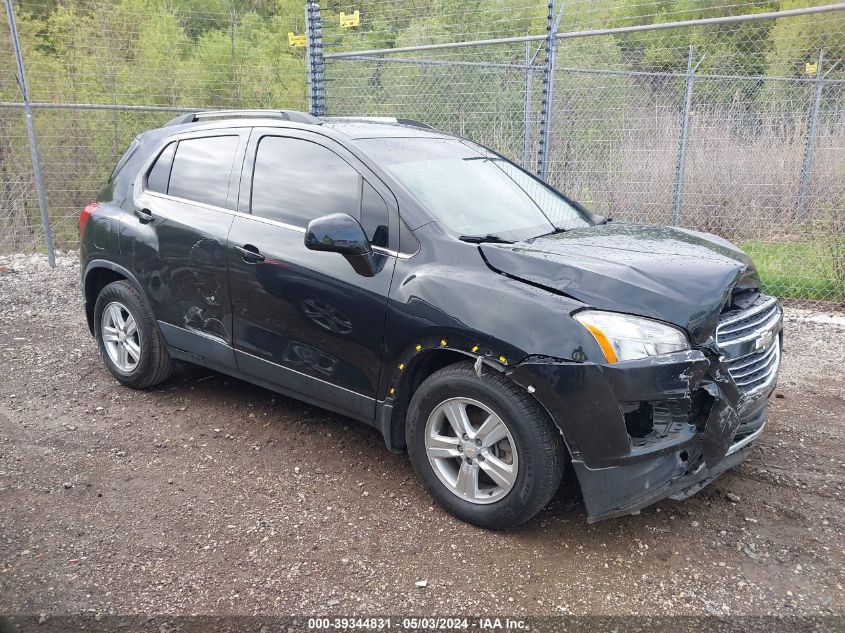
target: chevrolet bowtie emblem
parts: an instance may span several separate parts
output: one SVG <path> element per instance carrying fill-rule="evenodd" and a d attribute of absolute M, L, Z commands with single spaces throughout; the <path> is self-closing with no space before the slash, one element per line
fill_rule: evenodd
<path fill-rule="evenodd" d="M 767 348 L 772 342 L 775 334 L 771 330 L 764 333 L 756 340 L 755 345 L 755 351 L 761 350 Z"/>

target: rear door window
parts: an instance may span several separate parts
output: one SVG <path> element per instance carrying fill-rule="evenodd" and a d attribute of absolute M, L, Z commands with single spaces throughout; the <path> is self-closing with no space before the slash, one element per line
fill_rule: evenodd
<path fill-rule="evenodd" d="M 233 208 L 227 202 L 229 182 L 231 176 L 234 159 L 239 143 L 239 136 L 233 135 L 185 139 L 179 141 L 174 155 L 167 193 L 173 196 L 225 208 Z"/>
<path fill-rule="evenodd" d="M 303 228 L 314 218 L 333 213 L 346 213 L 359 218 L 359 173 L 335 153 L 316 143 L 296 138 L 265 136 L 259 142 L 256 154 L 252 187 L 251 212 L 255 215 Z"/>

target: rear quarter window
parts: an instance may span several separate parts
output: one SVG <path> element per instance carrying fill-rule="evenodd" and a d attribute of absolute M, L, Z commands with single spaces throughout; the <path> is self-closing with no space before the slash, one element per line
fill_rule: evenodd
<path fill-rule="evenodd" d="M 168 190 L 170 176 L 177 143 L 173 142 L 167 145 L 156 160 L 147 177 L 147 189 L 150 191 L 167 194 Z"/>

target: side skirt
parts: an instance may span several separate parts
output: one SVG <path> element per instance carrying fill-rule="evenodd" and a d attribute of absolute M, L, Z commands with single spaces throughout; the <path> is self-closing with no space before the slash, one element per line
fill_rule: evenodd
<path fill-rule="evenodd" d="M 223 341 L 159 321 L 159 326 L 163 334 L 172 358 L 205 367 L 281 394 L 355 419 L 382 430 L 375 416 L 377 403 L 374 399 L 265 360 L 244 352 L 234 350 Z"/>

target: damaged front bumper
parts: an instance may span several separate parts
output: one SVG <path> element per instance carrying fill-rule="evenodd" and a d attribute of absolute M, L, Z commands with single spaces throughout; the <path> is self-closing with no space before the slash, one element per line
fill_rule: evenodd
<path fill-rule="evenodd" d="M 731 363 L 714 344 L 703 348 L 615 364 L 577 363 L 542 357 L 530 357 L 516 367 L 509 376 L 517 383 L 529 389 L 552 415 L 567 443 L 584 498 L 589 522 L 629 514 L 666 497 L 681 499 L 694 494 L 725 471 L 745 459 L 754 440 L 760 435 L 766 420 L 768 399 L 775 385 L 782 344 L 780 322 L 769 344 L 778 348 L 760 352 L 770 356 L 766 369 L 770 374 L 752 390 L 743 390 L 731 376 Z"/>

